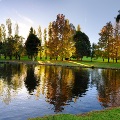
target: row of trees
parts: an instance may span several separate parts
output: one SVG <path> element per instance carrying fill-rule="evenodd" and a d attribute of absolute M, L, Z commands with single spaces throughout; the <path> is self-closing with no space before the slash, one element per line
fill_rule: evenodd
<path fill-rule="evenodd" d="M 84 33 L 80 31 L 80 27 L 79 24 L 76 31 L 74 24 L 70 23 L 68 19 L 65 19 L 65 17 L 63 14 L 59 14 L 58 13 L 57 18 L 55 21 L 51 22 L 50 23 L 48 27 L 48 32 L 47 29 L 44 29 L 43 38 L 43 40 L 42 39 L 42 34 L 41 29 L 39 26 L 38 33 L 37 35 L 36 35 L 33 29 L 34 28 L 31 28 L 32 32 L 31 31 L 25 43 L 26 48 L 27 52 L 27 54 L 31 55 L 31 59 L 33 55 L 37 56 L 38 52 L 40 55 L 40 59 L 42 58 L 42 54 L 43 52 L 46 60 L 48 57 L 48 55 L 50 59 L 56 59 L 56 61 L 59 57 L 62 61 L 65 57 L 65 59 L 69 59 L 70 57 L 74 57 L 78 59 L 81 58 L 82 60 L 83 56 L 90 56 L 90 42 L 88 36 Z M 42 41 L 44 41 L 43 44 L 40 42 Z M 34 35 L 34 39 L 33 41 L 33 37 Z M 36 40 L 36 44 L 35 42 Z M 32 49 L 33 48 L 35 49 Z"/>
<path fill-rule="evenodd" d="M 93 43 L 92 46 L 92 53 L 91 57 L 102 57 L 104 62 L 105 57 L 106 58 L 107 58 L 109 63 L 110 59 L 113 59 L 113 63 L 115 59 L 116 63 L 117 61 L 120 57 L 120 14 L 119 14 L 116 19 L 116 24 L 114 27 L 111 22 L 106 23 L 106 24 L 101 30 L 99 34 L 100 36 L 98 43 L 96 44 Z"/>
<path fill-rule="evenodd" d="M 50 59 L 56 59 L 56 61 L 59 57 L 62 61 L 65 57 L 65 59 L 68 59 L 72 57 L 82 60 L 83 56 L 91 56 L 91 61 L 93 57 L 99 58 L 97 57 L 102 57 L 104 62 L 105 57 L 106 59 L 107 57 L 109 63 L 110 59 L 112 59 L 117 61 L 120 57 L 120 13 L 117 17 L 116 20 L 116 24 L 114 27 L 111 22 L 106 23 L 106 24 L 101 30 L 99 34 L 100 36 L 99 41 L 97 44 L 93 43 L 91 47 L 91 45 L 89 39 L 87 35 L 81 31 L 80 27 L 78 24 L 77 31 L 73 24 L 68 21 L 63 14 L 57 14 L 57 19 L 49 24 L 48 29 L 45 28 L 43 34 L 42 33 L 41 28 L 39 25 L 37 32 L 31 27 L 27 39 L 23 45 L 23 39 L 25 39 L 21 36 L 19 36 L 19 27 L 17 23 L 15 26 L 15 33 L 13 37 L 12 32 L 12 23 L 10 19 L 6 19 L 6 25 L 8 30 L 8 36 L 6 35 L 6 31 L 4 23 L 0 25 L 0 55 L 4 55 L 5 60 L 8 56 L 11 60 L 14 55 L 16 59 L 20 59 L 21 54 L 22 55 L 27 55 L 31 59 L 36 59 L 39 53 L 40 59 L 44 56 L 46 60 L 49 56 Z"/>
<path fill-rule="evenodd" d="M 15 33 L 13 37 L 12 32 L 12 24 L 11 19 L 7 19 L 6 21 L 7 31 L 6 29 L 4 24 L 1 24 L 0 27 L 0 58 L 2 54 L 3 55 L 4 55 L 5 60 L 8 56 L 11 60 L 14 55 L 16 59 L 20 59 L 20 57 L 23 53 L 24 51 L 23 47 L 24 49 L 23 42 L 23 37 L 21 36 L 19 36 L 19 28 L 17 23 L 15 26 Z M 7 37 L 6 30 L 7 32 L 8 31 L 8 35 Z"/>

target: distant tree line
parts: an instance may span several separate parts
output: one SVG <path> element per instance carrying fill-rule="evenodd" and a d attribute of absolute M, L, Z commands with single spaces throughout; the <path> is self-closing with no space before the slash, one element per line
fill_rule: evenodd
<path fill-rule="evenodd" d="M 94 57 L 99 58 L 97 57 L 101 57 L 103 60 L 104 62 L 104 59 L 108 59 L 108 62 L 110 62 L 110 58 L 111 59 L 117 63 L 118 59 L 120 59 L 120 14 L 118 15 L 117 15 L 116 19 L 116 23 L 114 27 L 111 22 L 106 23 L 106 24 L 101 30 L 99 34 L 100 36 L 99 40 L 97 44 L 93 43 L 92 45 L 91 54 L 91 60 Z"/>
<path fill-rule="evenodd" d="M 81 30 L 79 25 L 78 25 L 76 30 L 75 26 L 71 23 L 70 23 L 68 19 L 67 20 L 63 14 L 58 14 L 56 20 L 52 22 L 49 23 L 48 29 L 45 28 L 43 34 L 42 33 L 41 27 L 39 25 L 37 32 L 31 26 L 28 36 L 26 41 L 25 39 L 25 43 L 23 43 L 24 39 L 22 36 L 19 36 L 19 27 L 17 23 L 15 26 L 15 33 L 13 37 L 12 32 L 12 24 L 11 19 L 7 19 L 6 21 L 6 26 L 4 24 L 1 24 L 0 27 L 0 55 L 4 55 L 5 60 L 8 56 L 10 60 L 11 59 L 14 57 L 20 60 L 20 57 L 24 55 L 28 55 L 28 58 L 33 59 L 33 60 L 37 58 L 38 54 L 41 60 L 43 56 L 46 59 L 53 59 L 57 60 L 58 58 L 62 60 L 64 59 L 77 58 L 78 60 L 81 59 L 82 61 L 83 56 L 90 56 L 91 54 L 91 45 L 88 36 L 84 33 Z M 8 35 L 6 35 L 6 27 L 7 26 L 8 31 Z"/>
<path fill-rule="evenodd" d="M 120 14 L 118 14 L 116 18 L 116 23 L 114 27 L 111 22 L 106 23 L 106 24 L 101 30 L 99 34 L 100 36 L 99 40 L 97 44 L 95 43 L 91 44 L 88 37 L 85 33 L 81 31 L 80 25 L 77 26 L 77 30 L 75 27 L 72 23 L 70 23 L 68 19 L 67 20 L 63 14 L 58 14 L 56 20 L 52 22 L 50 22 L 48 28 L 44 28 L 43 34 L 41 28 L 39 25 L 37 32 L 31 27 L 26 41 L 22 36 L 19 36 L 19 27 L 17 23 L 15 26 L 14 36 L 12 33 L 12 24 L 11 19 L 7 19 L 6 21 L 6 25 L 2 24 L 0 26 L 0 58 L 2 54 L 6 60 L 8 56 L 10 60 L 14 57 L 20 60 L 20 57 L 24 55 L 28 55 L 28 58 L 33 60 L 37 58 L 38 55 L 41 60 L 43 56 L 46 59 L 50 58 L 50 60 L 54 59 L 57 60 L 58 58 L 62 60 L 64 59 L 69 60 L 67 59 L 75 58 L 78 60 L 82 60 L 83 56 L 91 57 L 91 59 L 101 57 L 103 60 L 107 58 L 109 63 L 111 59 L 116 62 L 120 59 Z M 25 43 L 22 42 L 25 41 Z"/>
<path fill-rule="evenodd" d="M 4 24 L 1 24 L 0 27 L 0 58 L 2 54 L 3 55 L 4 55 L 5 60 L 8 56 L 10 60 L 11 58 L 12 60 L 13 55 L 16 59 L 19 59 L 19 61 L 21 56 L 24 52 L 23 37 L 21 36 L 19 36 L 19 27 L 17 23 L 15 26 L 15 33 L 13 37 L 12 32 L 12 24 L 11 19 L 7 19 L 6 21 L 6 25 L 8 30 L 7 29 L 8 33 L 8 37 L 6 34 L 6 28 Z"/>

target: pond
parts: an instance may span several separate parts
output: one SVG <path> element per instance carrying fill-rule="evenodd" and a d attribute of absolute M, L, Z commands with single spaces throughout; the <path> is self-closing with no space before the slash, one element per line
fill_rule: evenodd
<path fill-rule="evenodd" d="M 75 114 L 83 113 L 95 110 L 101 110 L 105 108 L 110 107 L 120 106 L 120 70 L 102 69 L 95 69 L 75 67 L 48 66 L 38 65 L 15 64 L 5 63 L 7 64 L 0 64 L 0 120 L 27 120 L 25 119 L 41 116 L 52 114 L 66 113 Z"/>

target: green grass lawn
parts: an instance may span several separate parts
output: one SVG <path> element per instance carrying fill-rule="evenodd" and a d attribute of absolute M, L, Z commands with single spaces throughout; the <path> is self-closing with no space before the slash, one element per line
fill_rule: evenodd
<path fill-rule="evenodd" d="M 80 61 L 78 61 L 74 59 L 61 61 L 60 59 L 56 60 L 51 60 L 47 59 L 47 60 L 44 58 L 43 57 L 41 61 L 38 56 L 37 60 L 33 61 L 27 58 L 29 57 L 25 56 L 21 57 L 21 60 L 19 61 L 20 60 L 15 60 L 15 58 L 11 59 L 13 60 L 9 60 L 9 58 L 8 58 L 5 60 L 3 56 L 0 58 L 1 63 L 3 61 L 7 61 L 12 62 L 10 61 L 14 62 L 24 62 L 28 63 L 26 62 L 31 63 L 29 62 L 33 63 L 38 64 L 36 63 L 40 64 L 53 65 L 68 66 L 76 66 L 87 67 L 91 67 L 95 68 L 93 67 L 100 68 L 107 68 L 120 69 L 120 60 L 118 60 L 118 63 L 113 62 L 113 60 L 110 60 L 110 63 L 107 62 L 107 60 L 106 58 L 103 63 L 103 60 L 101 58 L 97 59 L 93 59 L 91 63 L 91 59 L 90 57 L 88 58 L 84 57 L 82 61 L 78 60 Z"/>
<path fill-rule="evenodd" d="M 27 120 L 120 120 L 120 108 L 112 108 L 112 109 L 100 111 L 95 111 L 84 114 L 76 115 L 68 114 L 64 114 L 52 115 L 36 118 L 31 118 Z"/>

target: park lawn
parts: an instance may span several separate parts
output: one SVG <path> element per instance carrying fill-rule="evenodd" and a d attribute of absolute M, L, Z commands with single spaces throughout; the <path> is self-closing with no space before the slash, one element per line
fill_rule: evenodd
<path fill-rule="evenodd" d="M 88 113 L 76 115 L 68 114 L 62 114 L 52 115 L 41 117 L 35 118 L 31 118 L 27 120 L 120 120 L 120 108 L 112 108 L 110 109 L 103 110 L 101 111 L 93 111 Z"/>
<path fill-rule="evenodd" d="M 44 57 L 41 61 L 38 56 L 37 60 L 33 61 L 29 59 L 28 58 L 27 56 L 23 56 L 20 61 L 19 60 L 15 60 L 15 58 L 14 58 L 11 60 L 10 61 L 8 57 L 6 60 L 2 57 L 3 58 L 0 58 L 1 63 L 2 62 L 6 62 L 5 61 L 9 62 L 22 62 L 27 64 L 28 63 L 35 64 L 33 63 L 37 64 L 46 65 L 51 65 L 64 66 L 68 66 L 66 67 L 73 66 L 83 67 L 98 68 L 109 68 L 116 69 L 120 69 L 120 60 L 118 60 L 118 63 L 116 63 L 111 60 L 110 59 L 110 63 L 107 62 L 107 59 L 104 60 L 104 63 L 101 58 L 97 59 L 93 59 L 91 63 L 91 59 L 90 57 L 86 58 L 88 57 L 84 57 L 82 61 L 78 60 L 80 61 L 78 61 L 74 59 L 70 60 L 66 60 L 62 61 L 60 59 L 56 60 L 49 60 L 48 58 L 46 61 Z"/>

